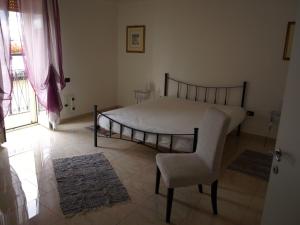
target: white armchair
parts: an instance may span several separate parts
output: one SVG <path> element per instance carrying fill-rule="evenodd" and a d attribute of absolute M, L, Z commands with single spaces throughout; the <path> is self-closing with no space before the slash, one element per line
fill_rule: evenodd
<path fill-rule="evenodd" d="M 211 107 L 206 113 L 201 124 L 200 124 L 198 136 L 197 148 L 195 153 L 184 153 L 180 154 L 168 153 L 161 153 L 156 156 L 157 169 L 155 193 L 158 194 L 159 190 L 160 179 L 161 175 L 168 189 L 167 200 L 166 222 L 170 223 L 171 212 L 174 188 L 194 185 L 198 185 L 200 191 L 202 194 L 202 184 L 206 184 L 211 185 L 211 196 L 212 206 L 214 214 L 217 214 L 217 195 L 218 179 L 220 174 L 221 162 L 226 135 L 229 123 L 229 118 L 222 112 Z"/>

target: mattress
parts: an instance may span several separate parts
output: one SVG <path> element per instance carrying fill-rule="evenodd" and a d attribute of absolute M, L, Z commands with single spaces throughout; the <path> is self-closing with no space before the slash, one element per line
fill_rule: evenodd
<path fill-rule="evenodd" d="M 105 112 L 104 115 L 127 126 L 140 130 L 156 133 L 173 134 L 194 134 L 194 128 L 200 127 L 203 116 L 208 108 L 213 107 L 222 111 L 230 117 L 230 124 L 227 133 L 229 133 L 245 120 L 246 113 L 243 108 L 236 106 L 221 105 L 198 102 L 172 97 L 161 97 L 161 98 L 151 101 L 144 102 L 140 104 L 133 105 Z M 193 144 L 193 135 L 175 135 L 172 141 L 173 150 L 183 152 L 191 152 Z M 158 143 L 160 147 L 169 148 L 171 140 L 170 135 L 160 135 L 159 138 Z M 98 119 L 98 123 L 101 128 L 108 130 L 110 126 L 109 119 L 103 116 L 99 115 Z M 145 142 L 149 144 L 156 144 L 157 135 L 149 134 L 145 138 Z M 144 133 L 137 131 L 133 135 L 134 139 L 142 141 L 144 138 Z M 120 125 L 116 123 L 112 123 L 112 131 L 115 133 L 120 133 Z M 123 130 L 123 135 L 126 136 L 131 137 L 131 129 L 124 127 Z"/>

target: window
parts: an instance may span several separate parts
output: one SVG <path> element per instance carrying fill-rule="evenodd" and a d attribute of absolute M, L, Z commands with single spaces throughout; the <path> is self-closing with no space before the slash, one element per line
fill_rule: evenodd
<path fill-rule="evenodd" d="M 21 41 L 21 28 L 19 22 L 19 13 L 15 11 L 9 11 L 9 20 L 10 40 L 11 62 L 11 69 L 13 76 L 13 84 L 14 86 L 12 95 L 12 101 L 11 114 L 15 114 L 27 112 L 29 111 L 30 101 L 28 91 L 28 82 L 25 75 L 25 69 L 23 57 L 23 51 Z"/>
<path fill-rule="evenodd" d="M 11 69 L 13 73 L 14 77 L 14 79 L 24 79 L 25 75 L 25 70 L 23 58 L 23 51 L 21 41 L 21 29 L 19 21 L 18 5 L 16 0 L 9 0 L 9 23 L 10 37 L 10 41 L 11 61 L 12 59 L 11 65 Z"/>
<path fill-rule="evenodd" d="M 11 98 L 11 107 L 8 115 L 5 119 L 5 123 L 6 129 L 9 129 L 33 123 L 35 123 L 37 119 L 36 112 L 36 97 L 32 88 L 27 78 L 24 61 L 24 52 L 22 46 L 22 32 L 20 24 L 20 15 L 16 0 L 9 0 L 9 17 L 10 45 L 11 65 L 10 69 L 13 79 L 13 86 Z"/>
<path fill-rule="evenodd" d="M 9 11 L 18 12 L 19 10 L 18 4 L 17 0 L 9 0 L 8 3 L 8 7 Z"/>

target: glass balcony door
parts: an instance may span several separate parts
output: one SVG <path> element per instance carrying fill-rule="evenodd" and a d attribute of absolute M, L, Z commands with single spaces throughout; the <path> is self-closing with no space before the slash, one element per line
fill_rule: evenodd
<path fill-rule="evenodd" d="M 11 109 L 9 113 L 5 119 L 5 125 L 6 129 L 10 129 L 19 127 L 32 124 L 37 122 L 37 112 L 36 99 L 35 94 L 28 80 L 24 77 L 20 77 L 14 76 L 13 85 L 12 98 L 11 105 Z"/>
<path fill-rule="evenodd" d="M 23 57 L 23 52 L 21 42 L 21 30 L 19 22 L 19 12 L 9 12 L 9 22 L 11 50 L 11 69 L 13 76 L 13 85 L 11 107 L 9 114 L 5 117 L 5 125 L 6 129 L 10 129 L 26 125 L 32 124 L 37 122 L 37 103 L 35 94 L 28 80 L 26 75 Z"/>

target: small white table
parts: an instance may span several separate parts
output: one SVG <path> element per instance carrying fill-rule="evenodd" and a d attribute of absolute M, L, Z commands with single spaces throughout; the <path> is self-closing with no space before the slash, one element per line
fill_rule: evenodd
<path fill-rule="evenodd" d="M 150 98 L 151 91 L 149 90 L 134 90 L 134 96 L 136 100 L 137 104 L 141 103 L 141 102 L 146 100 Z"/>

